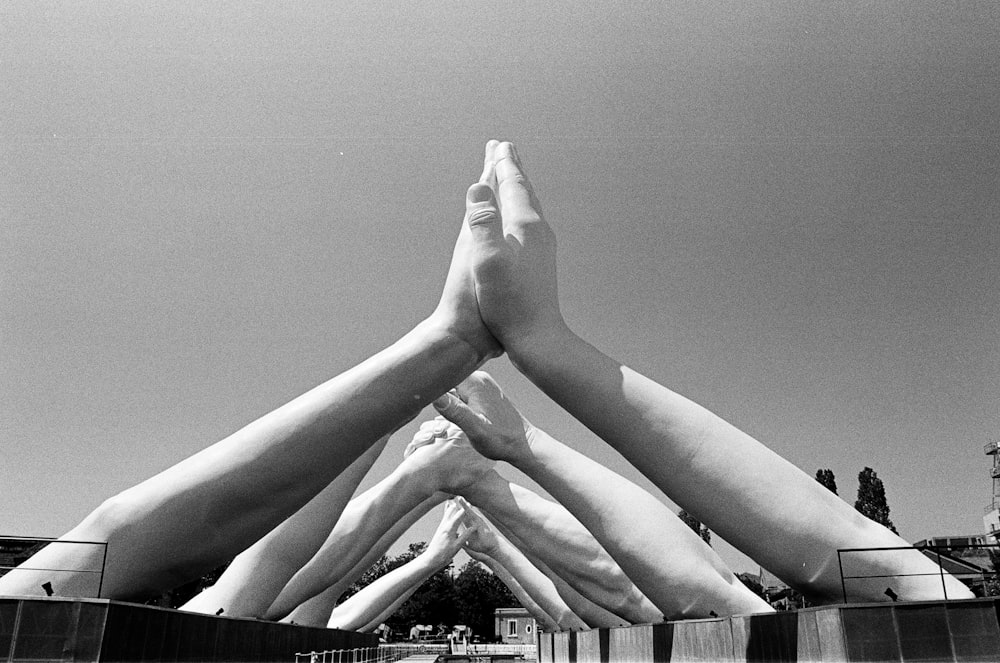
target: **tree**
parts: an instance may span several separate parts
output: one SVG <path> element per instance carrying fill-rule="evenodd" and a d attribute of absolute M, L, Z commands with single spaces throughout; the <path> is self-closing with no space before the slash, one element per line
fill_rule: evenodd
<path fill-rule="evenodd" d="M 444 624 L 449 627 L 460 622 L 455 585 L 450 572 L 452 567 L 449 565 L 427 579 L 413 594 L 385 623 L 396 633 L 407 633 L 415 623 L 436 625 Z"/>
<path fill-rule="evenodd" d="M 833 471 L 829 469 L 818 469 L 816 473 L 816 480 L 825 487 L 835 494 L 838 494 L 838 490 Z"/>
<path fill-rule="evenodd" d="M 395 633 L 406 633 L 416 623 L 437 625 L 442 623 L 449 625 L 460 623 L 455 586 L 450 573 L 452 567 L 449 565 L 427 579 L 397 611 L 385 621 Z M 339 602 L 342 602 L 378 578 L 412 560 L 426 549 L 426 542 L 409 543 L 408 549 L 397 556 L 391 558 L 384 555 L 344 592 Z"/>
<path fill-rule="evenodd" d="M 498 608 L 518 607 L 521 605 L 509 589 L 498 577 L 477 561 L 471 560 L 462 567 L 455 581 L 455 586 L 460 623 L 470 627 L 473 633 L 487 640 L 492 640 L 495 634 L 494 611 Z"/>
<path fill-rule="evenodd" d="M 857 498 L 855 505 L 856 510 L 872 520 L 885 526 L 894 533 L 898 533 L 889 517 L 890 510 L 888 506 L 883 483 L 872 468 L 865 467 L 858 477 L 859 482 Z"/>
<path fill-rule="evenodd" d="M 709 545 L 711 545 L 711 532 L 707 527 L 703 526 L 701 522 L 683 509 L 677 513 L 678 517 L 696 533 Z"/>

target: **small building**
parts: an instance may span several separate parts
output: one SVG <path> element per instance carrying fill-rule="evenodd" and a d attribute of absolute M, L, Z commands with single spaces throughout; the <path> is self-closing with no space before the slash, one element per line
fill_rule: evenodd
<path fill-rule="evenodd" d="M 494 610 L 495 620 L 495 634 L 498 640 L 505 644 L 536 644 L 536 624 L 534 619 L 526 609 L 522 607 L 515 608 L 498 608 Z"/>

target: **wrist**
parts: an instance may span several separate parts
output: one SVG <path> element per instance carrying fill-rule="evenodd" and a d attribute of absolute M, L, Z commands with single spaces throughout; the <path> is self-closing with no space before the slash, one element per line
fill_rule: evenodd
<path fill-rule="evenodd" d="M 483 510 L 488 510 L 485 505 L 491 504 L 494 500 L 490 497 L 495 494 L 498 487 L 501 491 L 507 482 L 493 469 L 483 475 L 476 481 L 462 488 L 458 494 L 474 506 Z"/>
<path fill-rule="evenodd" d="M 545 467 L 545 459 L 555 440 L 542 430 L 530 424 L 525 429 L 525 435 L 527 451 L 518 457 L 507 460 L 510 464 L 525 474 L 533 477 L 541 469 Z"/>
<path fill-rule="evenodd" d="M 474 370 L 490 359 L 499 356 L 504 352 L 498 341 L 481 322 L 475 324 L 457 320 L 453 317 L 437 310 L 415 327 L 414 332 L 432 342 L 454 345 L 457 351 L 467 353 Z"/>
<path fill-rule="evenodd" d="M 389 493 L 394 494 L 402 503 L 418 505 L 438 494 L 440 478 L 429 472 L 423 471 L 423 467 L 415 467 L 404 460 L 387 478 Z"/>
<path fill-rule="evenodd" d="M 567 343 L 578 339 L 562 318 L 558 317 L 544 324 L 537 324 L 520 332 L 505 334 L 503 338 L 504 349 L 511 361 L 520 372 L 530 376 L 532 371 L 545 360 L 564 349 Z"/>

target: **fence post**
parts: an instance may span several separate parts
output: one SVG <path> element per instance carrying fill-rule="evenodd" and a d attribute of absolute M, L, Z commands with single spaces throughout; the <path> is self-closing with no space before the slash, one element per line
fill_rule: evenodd
<path fill-rule="evenodd" d="M 103 548 L 103 552 L 100 576 L 99 577 L 99 585 L 96 599 L 97 598 L 100 599 L 103 588 L 103 582 L 105 574 L 107 555 L 107 551 L 108 543 L 104 541 Z"/>
<path fill-rule="evenodd" d="M 846 582 L 844 576 L 843 566 L 842 559 L 842 550 L 838 548 L 837 553 L 839 570 L 840 574 L 842 587 L 843 603 L 847 605 Z"/>
<path fill-rule="evenodd" d="M 942 585 L 944 600 L 948 600 L 947 593 L 947 586 L 945 580 L 943 568 L 941 565 L 940 547 L 935 547 L 936 556 Z"/>

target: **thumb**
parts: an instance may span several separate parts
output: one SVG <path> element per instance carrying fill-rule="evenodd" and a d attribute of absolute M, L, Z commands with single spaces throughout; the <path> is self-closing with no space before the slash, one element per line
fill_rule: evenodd
<path fill-rule="evenodd" d="M 465 529 L 457 539 L 458 547 L 463 547 L 467 545 L 472 536 L 478 532 L 478 526 L 472 526 Z"/>
<path fill-rule="evenodd" d="M 492 188 L 483 182 L 472 185 L 467 192 L 465 221 L 476 241 L 482 243 L 499 243 L 503 241 L 503 231 L 501 218 Z"/>
<path fill-rule="evenodd" d="M 433 406 L 440 414 L 463 430 L 471 438 L 479 438 L 488 435 L 487 426 L 491 424 L 485 417 L 471 408 L 451 392 L 448 392 L 433 401 Z"/>

